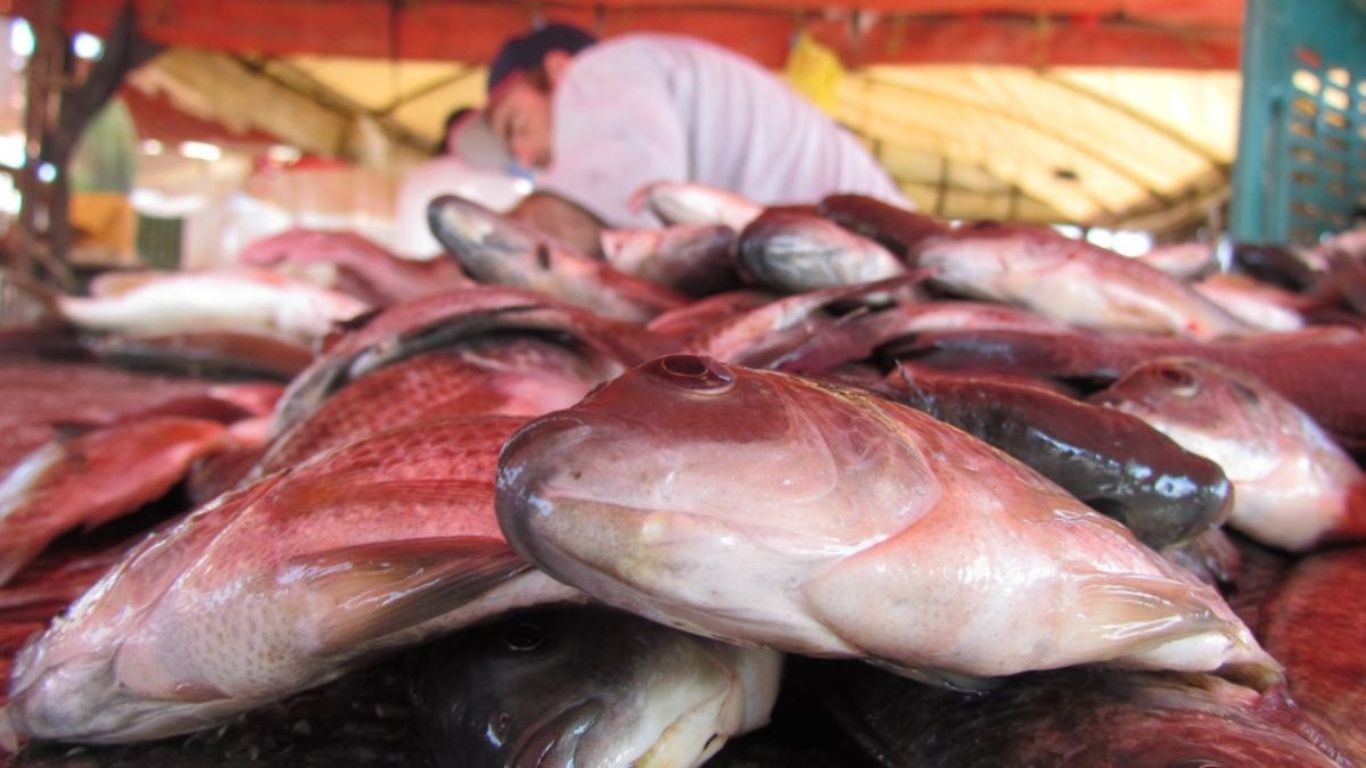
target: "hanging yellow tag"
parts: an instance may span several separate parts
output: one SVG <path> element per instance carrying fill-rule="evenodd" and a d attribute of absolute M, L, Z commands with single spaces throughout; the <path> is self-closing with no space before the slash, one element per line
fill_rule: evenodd
<path fill-rule="evenodd" d="M 785 68 L 785 75 L 790 84 L 823 111 L 833 114 L 836 104 L 837 88 L 845 71 L 837 55 L 829 48 L 814 40 L 807 32 L 803 31 L 798 36 L 789 53 Z"/>

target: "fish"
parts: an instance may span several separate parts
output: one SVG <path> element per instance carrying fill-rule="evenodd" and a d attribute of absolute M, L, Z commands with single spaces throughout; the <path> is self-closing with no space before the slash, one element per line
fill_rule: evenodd
<path fill-rule="evenodd" d="M 1306 305 L 1299 297 L 1284 290 L 1240 274 L 1219 272 L 1209 276 L 1194 285 L 1196 291 L 1250 326 L 1269 331 L 1291 331 L 1301 329 L 1306 324 L 1298 308 Z"/>
<path fill-rule="evenodd" d="M 1197 357 L 1247 372 L 1268 384 L 1308 413 L 1349 450 L 1366 449 L 1366 400 L 1359 393 L 1366 390 L 1366 367 L 1359 364 L 1366 356 L 1366 333 L 1347 327 L 1310 327 L 1297 332 L 1269 333 L 1203 343 L 1168 337 L 1121 336 L 1074 330 L 1061 332 L 1038 329 L 970 329 L 927 332 L 886 345 L 881 351 L 890 357 L 940 368 L 973 368 L 1104 384 L 1112 381 L 1130 369 L 1152 358 L 1174 356 Z"/>
<path fill-rule="evenodd" d="M 1160 551 L 1168 560 L 1184 568 L 1205 583 L 1220 586 L 1236 584 L 1241 579 L 1243 571 L 1243 557 L 1241 551 L 1222 527 L 1212 527 L 1186 541 L 1164 547 Z M 1256 634 L 1256 628 L 1240 613 L 1240 617 Z M 1230 603 L 1236 613 L 1238 608 Z"/>
<path fill-rule="evenodd" d="M 891 252 L 874 241 L 849 231 L 817 215 L 795 213 L 784 211 L 770 211 L 755 219 L 740 235 L 736 247 L 739 266 L 752 282 L 785 293 L 798 293 L 882 280 L 904 274 L 907 270 Z"/>
<path fill-rule="evenodd" d="M 945 375 L 898 366 L 881 393 L 976 436 L 1036 470 L 1097 511 L 1119 520 L 1141 541 L 1156 550 L 1188 540 L 1225 521 L 1232 499 L 1231 486 L 1219 464 L 1189 451 L 1142 419 L 1127 413 L 1084 403 L 1042 388 L 980 376 Z"/>
<path fill-rule="evenodd" d="M 505 439 L 524 421 L 513 416 L 428 422 L 375 435 L 227 493 L 143 541 L 17 657 L 10 689 L 9 718 L 16 732 L 25 738 L 92 743 L 118 743 L 152 739 L 210 727 L 242 712 L 333 679 L 373 657 L 520 607 L 578 598 L 578 592 L 537 572 L 508 549 L 493 514 L 495 460 Z"/>
<path fill-rule="evenodd" d="M 322 404 L 318 411 L 274 439 L 255 469 L 258 475 L 286 468 L 324 451 L 387 429 L 427 420 L 457 416 L 506 415 L 536 416 L 575 404 L 593 387 L 625 369 L 610 362 L 600 366 L 565 347 L 531 337 L 473 339 L 452 348 L 421 354 L 370 373 L 344 386 Z"/>
<path fill-rule="evenodd" d="M 739 290 L 721 293 L 698 300 L 686 306 L 661 314 L 646 325 L 646 330 L 660 337 L 683 342 L 718 322 L 735 317 L 774 301 L 778 296 L 766 292 L 751 290 Z"/>
<path fill-rule="evenodd" d="M 503 337 L 530 335 L 554 341 L 574 351 L 598 367 L 620 365 L 623 369 L 677 348 L 676 343 L 632 324 L 613 320 L 526 290 L 482 286 L 439 294 L 386 309 L 334 339 L 304 372 L 292 381 L 276 407 L 272 435 L 280 435 L 315 412 L 325 400 L 348 383 L 371 372 L 428 351 L 458 346 L 488 334 Z"/>
<path fill-rule="evenodd" d="M 838 673 L 830 672 L 829 707 L 835 718 L 877 764 L 891 768 L 956 768 L 998 766 L 1067 766 L 1077 768 L 1109 768 L 1113 766 L 1342 766 L 1341 755 L 1279 691 L 1260 693 L 1210 675 L 1164 673 L 1088 668 L 1026 674 L 981 697 L 933 688 L 868 669 L 841 668 Z"/>
<path fill-rule="evenodd" d="M 1203 340 L 1248 333 L 1251 328 L 1189 287 L 1143 263 L 1042 228 L 981 223 L 963 226 L 920 243 L 915 262 L 921 268 L 937 270 L 931 280 L 938 287 L 963 295 L 1023 306 L 1043 315 L 1085 328 L 1179 336 Z"/>
<path fill-rule="evenodd" d="M 738 284 L 738 277 L 734 272 L 731 251 L 736 238 L 735 231 L 723 224 L 674 225 L 661 229 L 604 230 L 600 236 L 602 251 L 608 263 L 621 272 L 647 280 L 686 296 L 703 297 L 735 288 Z"/>
<path fill-rule="evenodd" d="M 1184 242 L 1154 248 L 1134 258 L 1166 274 L 1175 279 L 1188 282 L 1202 278 L 1218 268 L 1218 263 L 1215 257 L 1215 247 L 1208 243 Z"/>
<path fill-rule="evenodd" d="M 648 281 L 619 272 L 608 264 L 578 253 L 513 219 L 496 213 L 476 203 L 451 195 L 441 195 L 430 202 L 428 209 L 428 218 L 434 236 L 478 282 L 514 287 L 539 292 L 574 305 L 590 309 L 606 317 L 630 322 L 643 323 L 663 312 L 687 303 L 678 294 Z"/>
<path fill-rule="evenodd" d="M 648 209 L 667 225 L 721 224 L 738 233 L 764 211 L 763 207 L 726 190 L 695 183 L 666 181 L 661 181 L 645 185 L 634 193 L 631 199 L 631 208 L 638 212 Z"/>
<path fill-rule="evenodd" d="M 1221 267 L 1226 270 L 1246 274 L 1258 280 L 1296 292 L 1311 289 L 1327 268 L 1327 263 L 1317 252 L 1274 244 L 1233 242 L 1220 255 Z"/>
<path fill-rule="evenodd" d="M 891 293 L 905 290 L 926 277 L 923 272 L 906 273 L 881 281 L 828 288 L 790 295 L 716 321 L 699 329 L 681 342 L 682 351 L 755 367 L 766 367 L 771 363 L 786 359 L 793 349 L 806 345 L 813 336 L 819 336 L 833 321 L 821 311 L 834 305 L 860 302 L 883 303 Z"/>
<path fill-rule="evenodd" d="M 386 306 L 469 285 L 470 281 L 456 264 L 445 258 L 418 260 L 399 257 L 355 232 L 315 230 L 296 228 L 250 243 L 238 255 L 239 263 L 278 270 L 306 268 L 317 265 L 330 265 L 336 271 L 329 287 L 354 296 L 372 306 Z"/>
<path fill-rule="evenodd" d="M 936 300 L 923 302 L 900 302 L 887 309 L 852 317 L 813 336 L 805 343 L 781 359 L 774 367 L 795 373 L 823 373 L 846 363 L 869 359 L 882 345 L 927 332 L 945 330 L 1033 330 L 1067 332 L 1070 326 L 1023 309 L 999 304 L 962 300 Z"/>
<path fill-rule="evenodd" d="M 425 649 L 413 667 L 414 699 L 437 765 L 467 768 L 506 766 L 625 768 L 629 766 L 682 768 L 703 764 L 731 738 L 767 724 L 778 690 L 783 656 L 771 649 L 730 645 L 684 633 L 626 614 L 595 607 L 538 609 L 509 616 L 491 624 L 469 629 Z"/>
<path fill-rule="evenodd" d="M 639 366 L 605 385 L 572 408 L 537 419 L 511 438 L 499 460 L 496 505 L 501 528 L 514 550 L 546 572 L 603 602 L 685 631 L 807 655 L 870 659 L 906 674 L 966 687 L 1026 670 L 1105 662 L 1131 667 L 1225 672 L 1269 684 L 1279 670 L 1215 592 L 1169 565 L 1118 523 L 1095 512 L 1041 476 L 981 441 L 915 410 L 870 395 L 775 372 L 740 368 L 697 356 L 673 355 Z"/>
<path fill-rule="evenodd" d="M 1361 716 L 1366 710 L 1366 662 L 1361 649 L 1366 646 L 1366 615 L 1360 608 L 1360 597 L 1366 589 L 1366 549 L 1359 546 L 1316 553 L 1299 562 L 1265 605 L 1260 633 L 1268 650 L 1286 665 L 1290 695 L 1313 722 L 1317 723 L 1356 765 L 1366 764 L 1366 725 Z"/>
<path fill-rule="evenodd" d="M 170 416 L 147 418 L 96 429 L 68 440 L 58 439 L 33 452 L 0 480 L 0 586 L 7 582 L 51 542 L 66 531 L 80 527 L 89 529 L 131 512 L 166 493 L 183 477 L 194 460 L 222 448 L 225 427 L 216 421 Z"/>
<path fill-rule="evenodd" d="M 1366 539 L 1366 481 L 1361 470 L 1308 415 L 1253 376 L 1208 361 L 1177 357 L 1154 359 L 1132 369 L 1107 389 L 1091 398 L 1095 403 L 1134 415 L 1161 431 L 1187 449 L 1213 460 L 1222 467 L 1234 489 L 1229 525 L 1265 544 L 1302 552 L 1323 542 Z"/>
<path fill-rule="evenodd" d="M 92 428 L 152 415 L 178 415 L 226 422 L 251 414 L 263 393 L 261 383 L 220 384 L 201 379 L 164 377 L 130 372 L 85 362 L 22 361 L 0 360 L 0 477 L 34 451 L 72 430 Z"/>
<path fill-rule="evenodd" d="M 216 331 L 267 334 L 284 340 L 308 344 L 328 333 L 333 323 L 348 320 L 370 309 L 366 304 L 350 296 L 260 270 L 237 269 L 200 272 L 153 272 L 102 275 L 91 284 L 92 297 L 60 296 L 57 300 L 61 313 L 69 322 L 86 330 L 134 335 L 160 336 L 188 332 Z"/>
<path fill-rule="evenodd" d="M 822 199 L 817 208 L 820 214 L 846 228 L 880 242 L 910 266 L 914 266 L 919 247 L 926 239 L 946 233 L 951 228 L 948 223 L 940 219 L 901 208 L 869 196 L 853 194 L 834 194 Z"/>
<path fill-rule="evenodd" d="M 312 348 L 302 343 L 259 334 L 219 331 L 200 331 L 164 335 L 131 337 L 120 335 L 88 336 L 82 342 L 98 360 L 126 369 L 219 378 L 251 378 L 287 381 L 307 368 L 313 358 Z"/>

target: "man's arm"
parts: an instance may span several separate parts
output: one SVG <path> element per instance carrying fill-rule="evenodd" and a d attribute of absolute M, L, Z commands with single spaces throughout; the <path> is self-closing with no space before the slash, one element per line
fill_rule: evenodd
<path fill-rule="evenodd" d="M 598 218 L 584 208 L 561 197 L 547 192 L 536 192 L 524 199 L 509 215 L 516 220 L 533 226 L 546 234 L 559 239 L 584 254 L 596 257 L 601 257 L 600 234 L 605 225 Z"/>

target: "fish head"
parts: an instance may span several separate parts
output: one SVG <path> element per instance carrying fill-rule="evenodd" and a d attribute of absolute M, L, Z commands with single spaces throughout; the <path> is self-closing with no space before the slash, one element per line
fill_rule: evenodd
<path fill-rule="evenodd" d="M 508 217 L 496 213 L 474 202 L 452 195 L 442 195 L 432 200 L 428 207 L 428 223 L 435 237 L 477 281 L 513 285 L 525 285 L 525 274 L 548 269 L 550 257 L 550 245 L 530 229 Z"/>
<path fill-rule="evenodd" d="M 1278 399 L 1261 383 L 1249 376 L 1220 365 L 1193 357 L 1162 357 L 1153 359 L 1130 370 L 1095 398 L 1096 402 L 1126 411 L 1154 424 L 1179 425 L 1209 433 L 1228 433 L 1245 429 L 1253 433 L 1260 431 L 1264 419 L 1279 419 Z"/>
<path fill-rule="evenodd" d="M 873 397 L 780 374 L 726 365 L 705 357 L 673 355 L 639 366 L 600 388 L 573 408 L 543 417 L 512 437 L 500 456 L 497 503 L 500 526 L 515 550 L 553 575 L 617 606 L 697 631 L 699 624 L 667 618 L 650 596 L 673 591 L 668 585 L 691 585 L 677 599 L 682 610 L 698 609 L 714 598 L 706 584 L 720 580 L 736 591 L 763 580 L 754 573 L 728 580 L 724 574 L 747 569 L 798 582 L 797 571 L 865 547 L 898 531 L 930 507 L 941 491 L 923 456 Z M 728 593 L 724 599 L 744 602 L 745 597 Z"/>
<path fill-rule="evenodd" d="M 534 610 L 461 633 L 427 651 L 416 674 L 415 693 L 434 751 L 442 765 L 542 767 L 563 766 L 696 765 L 718 750 L 728 735 L 764 722 L 777 690 L 778 656 L 771 651 L 737 648 L 677 632 L 630 615 L 598 609 L 574 607 Z M 744 661 L 755 654 L 763 655 L 764 675 L 747 674 Z M 746 712 L 746 695 L 760 696 L 761 717 Z"/>

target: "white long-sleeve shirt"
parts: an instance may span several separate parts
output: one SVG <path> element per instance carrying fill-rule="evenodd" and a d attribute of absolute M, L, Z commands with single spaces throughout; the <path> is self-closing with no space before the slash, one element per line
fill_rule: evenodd
<path fill-rule="evenodd" d="M 610 227 L 648 226 L 655 222 L 648 215 L 631 211 L 627 201 L 637 189 L 653 181 L 689 181 L 724 188 L 763 205 L 814 203 L 827 194 L 842 192 L 867 194 L 909 208 L 909 203 L 857 140 L 776 77 L 749 60 L 706 42 L 678 36 L 634 33 L 598 43 L 575 56 L 553 92 L 552 164 L 537 180 L 537 187 L 578 203 L 600 216 Z"/>

